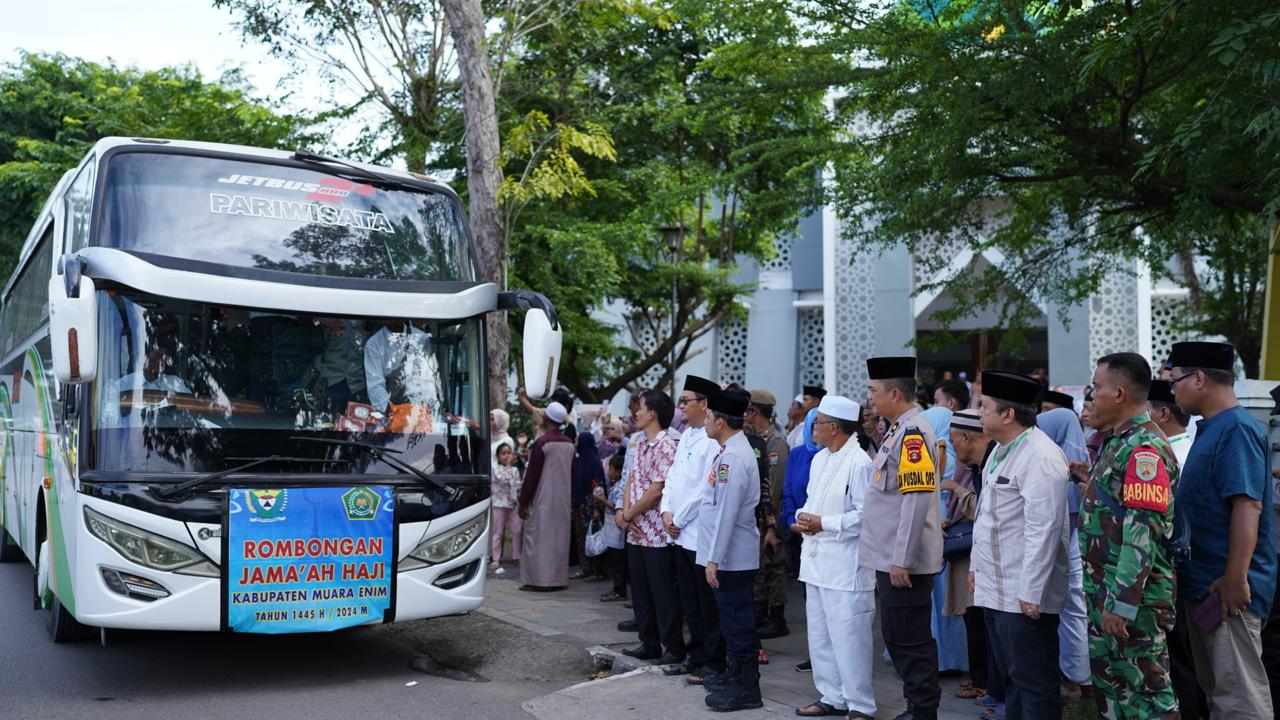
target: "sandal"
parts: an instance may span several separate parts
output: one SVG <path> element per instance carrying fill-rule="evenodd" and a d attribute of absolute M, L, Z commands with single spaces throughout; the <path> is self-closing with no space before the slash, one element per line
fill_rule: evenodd
<path fill-rule="evenodd" d="M 579 571 L 569 576 L 569 580 L 581 580 L 586 578 L 586 576 L 583 572 Z"/>
<path fill-rule="evenodd" d="M 974 700 L 982 698 L 986 695 L 986 690 L 982 688 L 976 688 L 971 685 L 968 687 L 962 687 L 954 693 L 954 697 L 962 699 L 974 699 Z"/>
<path fill-rule="evenodd" d="M 769 664 L 768 656 L 765 650 L 762 647 L 758 652 L 758 657 L 757 659 L 758 665 L 765 665 Z"/>
<path fill-rule="evenodd" d="M 838 709 L 831 705 L 819 700 L 806 707 L 795 709 L 795 715 L 803 717 L 847 716 L 849 710 L 843 709 Z"/>
<path fill-rule="evenodd" d="M 625 600 L 625 596 L 612 591 L 610 591 L 603 594 L 599 598 L 601 602 L 615 602 Z"/>

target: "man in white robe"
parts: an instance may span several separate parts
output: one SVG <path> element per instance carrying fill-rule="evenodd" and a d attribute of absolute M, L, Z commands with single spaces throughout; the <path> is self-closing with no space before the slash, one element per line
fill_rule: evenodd
<path fill-rule="evenodd" d="M 806 597 L 809 648 L 814 684 L 822 697 L 810 706 L 797 710 L 798 716 L 846 715 L 850 718 L 874 718 L 876 707 L 873 691 L 873 623 L 875 615 L 875 571 L 858 563 L 864 496 L 874 470 L 870 458 L 853 437 L 860 421 L 859 404 L 844 397 L 828 395 L 821 400 L 813 429 L 814 442 L 825 447 L 812 461 L 807 500 L 797 514 L 792 531 L 803 536 L 799 579 L 808 585 Z"/>

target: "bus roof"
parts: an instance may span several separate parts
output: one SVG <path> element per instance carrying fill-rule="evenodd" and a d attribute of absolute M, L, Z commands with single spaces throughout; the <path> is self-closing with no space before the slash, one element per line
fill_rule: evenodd
<path fill-rule="evenodd" d="M 100 155 L 109 150 L 122 147 L 141 148 L 149 147 L 237 155 L 244 157 L 271 160 L 293 161 L 294 151 L 263 148 L 242 145 L 173 139 L 111 136 L 99 140 L 94 146 L 90 153 Z M 456 195 L 450 187 L 433 176 L 359 162 L 338 156 L 332 156 L 343 161 L 377 173 L 405 180 L 428 184 L 442 192 L 452 195 Z M 334 171 L 342 172 L 335 166 Z"/>

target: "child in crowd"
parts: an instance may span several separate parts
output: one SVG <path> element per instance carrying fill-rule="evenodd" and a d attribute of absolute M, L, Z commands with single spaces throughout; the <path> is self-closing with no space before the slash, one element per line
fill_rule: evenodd
<path fill-rule="evenodd" d="M 510 443 L 499 445 L 496 457 L 497 463 L 493 466 L 491 484 L 491 502 L 493 515 L 491 529 L 491 548 L 489 569 L 496 574 L 505 573 L 500 564 L 504 543 L 504 530 L 509 531 L 511 538 L 513 560 L 518 564 L 520 560 L 521 550 L 521 531 L 522 523 L 517 511 L 517 506 L 522 480 L 520 471 L 515 465 L 516 456 Z"/>
<path fill-rule="evenodd" d="M 606 465 L 606 475 L 608 486 L 604 493 L 593 494 L 594 501 L 604 508 L 603 526 L 608 534 L 608 548 L 604 557 L 613 582 L 613 589 L 603 594 L 599 600 L 605 602 L 613 602 L 625 600 L 628 586 L 628 575 L 625 548 L 625 536 L 615 525 L 614 514 L 623 507 L 623 495 L 626 484 L 622 477 L 624 462 L 624 453 L 618 453 L 609 458 Z"/>

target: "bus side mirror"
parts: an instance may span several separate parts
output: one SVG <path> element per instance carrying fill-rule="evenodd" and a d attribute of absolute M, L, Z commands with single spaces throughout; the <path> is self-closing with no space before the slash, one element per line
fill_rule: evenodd
<path fill-rule="evenodd" d="M 98 354 L 98 320 L 96 288 L 92 279 L 81 274 L 80 259 L 73 256 L 63 256 L 61 273 L 51 279 L 49 285 L 49 300 L 50 336 L 55 375 L 60 383 L 74 384 L 90 382 L 96 378 Z"/>
<path fill-rule="evenodd" d="M 554 327 L 546 312 L 539 308 L 531 308 L 526 312 L 523 331 L 523 365 L 526 394 L 535 399 L 546 399 L 556 387 L 556 381 L 562 346 L 562 330 L 558 327 Z"/>

